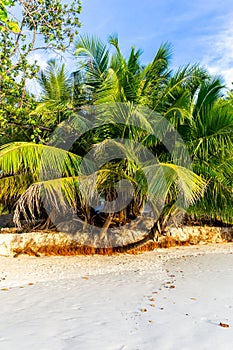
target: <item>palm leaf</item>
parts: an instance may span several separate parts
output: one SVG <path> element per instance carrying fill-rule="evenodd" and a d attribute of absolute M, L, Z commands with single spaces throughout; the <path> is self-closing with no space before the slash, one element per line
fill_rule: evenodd
<path fill-rule="evenodd" d="M 22 142 L 18 142 L 14 143 L 6 144 L 0 147 L 0 161 L 1 177 L 28 172 L 39 175 L 43 177 L 50 176 L 67 175 L 74 174 L 77 170 L 80 162 L 80 158 L 74 154 L 58 148 L 46 145 Z"/>

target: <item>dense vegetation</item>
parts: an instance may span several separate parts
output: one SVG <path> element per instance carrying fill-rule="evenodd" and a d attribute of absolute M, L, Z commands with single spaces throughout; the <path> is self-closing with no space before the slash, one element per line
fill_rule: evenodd
<path fill-rule="evenodd" d="M 35 33 L 40 32 L 46 49 L 53 48 L 65 51 L 73 39 L 79 24 L 77 15 L 80 11 L 79 2 L 74 1 L 71 12 L 63 8 L 59 1 L 47 2 L 40 0 L 33 2 L 19 1 L 25 12 L 23 24 L 11 24 L 4 13 L 0 14 L 1 33 L 0 50 L 1 59 L 0 74 L 0 145 L 0 200 L 2 211 L 15 211 L 15 224 L 20 226 L 25 220 L 33 225 L 50 226 L 58 219 L 69 221 L 76 213 L 84 223 L 102 227 L 102 238 L 106 235 L 108 227 L 124 225 L 134 220 L 142 211 L 147 201 L 153 209 L 155 221 L 147 237 L 153 238 L 156 233 L 163 231 L 169 219 L 185 210 L 187 219 L 202 222 L 232 224 L 233 190 L 233 94 L 225 88 L 221 78 L 210 76 L 206 70 L 199 66 L 185 66 L 175 71 L 170 68 L 171 50 L 168 44 L 161 45 L 151 63 L 145 66 L 141 62 L 141 51 L 132 47 L 129 57 L 125 58 L 121 51 L 117 36 L 110 36 L 108 44 L 92 36 L 75 37 L 73 53 L 77 61 L 77 69 L 69 73 L 67 67 L 55 60 L 50 60 L 45 70 L 40 71 L 35 63 L 29 64 L 28 55 L 36 48 L 34 39 L 30 44 L 22 34 L 25 26 Z M 106 206 L 117 198 L 117 186 L 122 179 L 133 185 L 133 195 L 126 207 L 97 213 L 94 208 L 100 198 L 104 198 Z M 26 87 L 27 78 L 36 77 L 42 91 L 39 98 L 32 95 Z M 33 10 L 36 3 L 41 7 L 40 15 L 49 8 L 48 16 L 36 18 Z M 103 162 L 101 156 L 110 150 L 115 157 Z M 145 149 L 156 158 L 156 163 L 145 156 Z M 164 140 L 173 145 L 173 153 L 164 145 Z M 50 33 L 48 23 L 58 23 Z M 98 170 L 92 165 L 96 162 L 102 165 Z M 183 141 L 173 139 L 175 135 L 180 135 Z M 6 1 L 6 5 L 14 5 L 15 1 Z M 17 55 L 18 62 L 14 57 L 18 49 Z M 96 175 L 94 184 L 92 174 Z M 141 162 L 144 155 L 147 159 Z M 72 18 L 67 14 L 72 13 Z"/>

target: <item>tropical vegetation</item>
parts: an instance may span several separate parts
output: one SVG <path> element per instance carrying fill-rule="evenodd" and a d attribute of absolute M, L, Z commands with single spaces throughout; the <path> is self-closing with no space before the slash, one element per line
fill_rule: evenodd
<path fill-rule="evenodd" d="M 171 69 L 170 62 L 172 54 L 170 45 L 166 43 L 160 46 L 151 62 L 147 66 L 141 63 L 142 51 L 132 47 L 128 57 L 123 56 L 117 35 L 110 36 L 107 43 L 93 36 L 83 35 L 75 38 L 73 54 L 77 63 L 75 71 L 69 72 L 69 67 L 55 59 L 49 61 L 45 70 L 39 70 L 27 62 L 28 47 L 22 48 L 25 58 L 14 66 L 11 59 L 14 52 L 2 44 L 0 54 L 5 57 L 7 51 L 6 63 L 1 63 L 0 83 L 3 87 L 0 94 L 1 137 L 0 158 L 0 200 L 2 211 L 14 212 L 15 223 L 19 226 L 29 222 L 31 226 L 50 227 L 64 221 L 69 221 L 76 216 L 84 231 L 88 225 L 101 228 L 101 238 L 106 240 L 108 228 L 125 226 L 141 215 L 147 202 L 153 208 L 154 222 L 145 239 L 154 239 L 158 233 L 163 233 L 167 224 L 185 211 L 185 220 L 228 225 L 233 223 L 232 209 L 233 205 L 233 91 L 228 91 L 220 77 L 211 76 L 206 70 L 198 65 L 187 65 L 175 70 Z M 52 36 L 43 28 L 42 32 L 48 45 L 58 45 L 63 39 L 62 27 Z M 40 86 L 40 97 L 33 96 L 25 85 L 26 79 L 35 76 Z M 1 40 L 9 46 L 13 36 L 18 36 L 16 25 L 3 32 Z M 124 188 L 129 188 L 132 184 L 131 199 L 123 198 L 124 207 L 117 207 L 117 197 L 130 195 Z M 100 199 L 105 201 L 100 212 L 95 209 Z M 80 10 L 74 10 L 74 24 L 78 25 L 77 14 Z M 70 31 L 67 38 L 72 42 L 74 31 Z M 18 81 L 14 79 L 21 71 L 23 78 Z M 3 6 L 0 21 L 6 18 Z M 14 72 L 9 79 L 4 79 L 10 71 Z M 32 26 L 33 20 L 28 18 L 27 25 Z M 43 1 L 39 1 L 41 6 L 45 6 Z M 67 49 L 62 43 L 62 51 Z"/>

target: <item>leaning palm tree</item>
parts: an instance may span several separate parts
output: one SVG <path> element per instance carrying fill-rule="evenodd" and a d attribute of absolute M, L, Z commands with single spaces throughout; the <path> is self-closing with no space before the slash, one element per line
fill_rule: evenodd
<path fill-rule="evenodd" d="M 84 232 L 89 227 L 100 228 L 99 244 L 107 244 L 109 228 L 135 224 L 135 219 L 139 218 L 147 202 L 153 208 L 154 222 L 141 240 L 135 241 L 133 245 L 141 244 L 163 232 L 171 216 L 175 213 L 179 213 L 192 203 L 189 214 L 201 219 L 204 211 L 207 217 L 231 223 L 232 191 L 232 109 L 219 103 L 222 84 L 218 79 L 210 79 L 205 71 L 196 66 L 191 67 L 187 66 L 173 73 L 169 69 L 170 48 L 167 44 L 161 46 L 152 63 L 145 67 L 140 64 L 140 50 L 132 49 L 128 59 L 124 58 L 120 49 L 117 36 L 110 37 L 110 44 L 115 48 L 115 53 L 111 54 L 108 46 L 97 39 L 85 36 L 76 43 L 76 54 L 79 60 L 79 70 L 73 74 L 71 81 L 65 74 L 64 66 L 58 67 L 54 61 L 50 63 L 47 71 L 41 73 L 40 79 L 43 89 L 43 96 L 36 110 L 46 123 L 51 121 L 52 126 L 58 126 L 49 144 L 16 143 L 3 146 L 0 150 L 0 174 L 1 203 L 11 202 L 16 203 L 14 220 L 18 226 L 26 221 L 36 225 L 39 219 L 50 225 L 52 220 L 58 227 L 62 220 L 79 222 L 75 229 L 83 225 Z M 104 203 L 100 210 L 95 210 L 100 199 Z M 150 110 L 135 105 L 135 103 L 150 107 Z M 83 106 L 88 102 L 93 107 L 87 108 Z M 202 196 L 206 181 L 207 186 L 206 193 Z M 179 133 L 183 138 L 186 147 L 180 147 L 183 143 Z M 175 126 L 178 131 L 175 136 L 173 132 Z M 193 164 L 194 173 L 190 164 L 190 157 Z M 75 114 L 75 110 L 80 110 L 79 116 Z M 151 111 L 159 111 L 159 115 Z"/>
<path fill-rule="evenodd" d="M 161 113 L 178 131 L 183 136 L 193 161 L 195 171 L 209 182 L 208 189 L 205 196 L 206 200 L 199 201 L 195 208 L 200 218 L 203 211 L 211 217 L 215 217 L 221 220 L 229 222 L 230 209 L 228 209 L 228 219 L 223 214 L 226 202 L 231 207 L 232 185 L 227 182 L 226 191 L 224 186 L 226 174 L 230 173 L 231 179 L 230 164 L 226 159 L 226 154 L 231 160 L 232 150 L 226 151 L 224 150 L 231 148 L 232 140 L 230 136 L 232 128 L 230 108 L 221 108 L 215 104 L 219 100 L 222 84 L 218 79 L 211 80 L 206 72 L 197 66 L 186 66 L 176 72 L 169 71 L 169 61 L 171 54 L 169 45 L 165 44 L 160 47 L 152 63 L 145 67 L 141 67 L 140 60 L 141 51 L 132 48 L 128 59 L 124 58 L 120 49 L 117 36 L 111 36 L 109 42 L 115 48 L 115 53 L 111 54 L 108 46 L 96 38 L 82 35 L 76 43 L 76 54 L 79 60 L 79 70 L 73 74 L 73 94 L 69 92 L 69 97 L 67 101 L 67 91 L 71 91 L 66 82 L 71 82 L 64 76 L 64 66 L 60 69 L 52 61 L 46 74 L 42 72 L 40 81 L 44 87 L 44 100 L 38 106 L 37 111 L 46 108 L 49 113 L 54 113 L 59 107 L 63 115 L 69 104 L 69 114 L 74 106 L 79 107 L 87 102 L 91 104 L 100 104 L 104 102 L 129 101 L 143 104 Z M 159 160 L 166 163 L 171 161 L 170 155 L 163 146 L 153 135 L 142 135 L 141 130 L 135 129 L 133 138 L 138 140 L 140 134 L 140 142 L 146 147 L 159 156 Z M 128 137 L 132 134 L 132 129 L 127 126 L 122 126 L 110 120 L 110 127 L 102 126 L 94 131 L 96 140 L 103 142 L 105 138 Z M 83 156 L 91 147 L 91 142 L 94 136 L 91 130 L 82 141 L 72 147 L 72 151 Z M 220 155 L 218 151 L 214 158 L 207 141 L 211 128 L 213 133 L 211 144 L 215 144 L 215 149 L 219 148 L 220 139 L 224 139 L 223 147 L 225 154 Z M 60 104 L 60 97 L 63 86 L 66 86 L 64 104 Z M 210 213 L 207 209 L 208 203 L 211 207 Z M 218 169 L 221 164 L 221 173 Z M 152 128 L 158 127 L 152 124 Z M 214 174 L 218 175 L 216 180 Z"/>
<path fill-rule="evenodd" d="M 171 161 L 166 163 L 154 160 L 151 151 L 148 156 L 142 141 L 147 138 L 155 126 L 159 127 L 162 120 L 151 114 L 145 114 L 145 110 L 130 104 L 123 105 L 116 105 L 111 109 L 104 110 L 102 105 L 94 121 L 95 138 L 89 148 L 88 156 L 81 157 L 74 153 L 56 147 L 56 135 L 61 142 L 62 133 L 58 129 L 58 134 L 53 136 L 53 146 L 28 143 L 17 143 L 4 145 L 0 150 L 0 167 L 2 171 L 0 181 L 2 202 L 5 198 L 3 194 L 8 192 L 11 177 L 17 177 L 18 181 L 12 191 L 12 195 L 18 194 L 14 219 L 16 224 L 20 226 L 24 220 L 36 224 L 38 218 L 50 217 L 58 225 L 65 217 L 68 221 L 76 214 L 84 223 L 84 227 L 100 227 L 100 244 L 113 244 L 107 239 L 108 228 L 127 224 L 134 220 L 141 213 L 146 202 L 149 201 L 154 211 L 154 223 L 140 242 L 143 243 L 163 230 L 172 212 L 181 208 L 180 193 L 185 204 L 192 203 L 202 194 L 205 182 L 190 169 Z M 90 127 L 87 110 L 86 117 L 76 116 L 59 126 L 64 133 L 85 132 L 85 122 L 87 131 Z M 95 205 L 100 197 L 105 198 L 105 207 L 99 215 L 95 210 Z M 111 129 L 115 130 L 115 138 L 111 140 L 107 139 Z M 120 203 L 127 204 L 118 206 L 118 196 L 122 196 Z M 128 191 L 131 183 L 132 192 Z M 126 197 L 130 194 L 130 202 Z M 126 142 L 121 142 L 126 136 Z M 133 122 L 136 117 L 138 123 Z"/>
<path fill-rule="evenodd" d="M 92 86 L 93 98 L 94 103 L 121 101 L 132 101 L 147 106 L 152 110 L 158 112 L 172 124 L 184 139 L 194 166 L 194 171 L 205 178 L 208 183 L 206 194 L 192 209 L 197 215 L 197 219 L 207 218 L 228 223 L 232 222 L 232 168 L 232 113 L 231 92 L 225 103 L 221 102 L 223 84 L 220 78 L 210 78 L 205 70 L 196 65 L 182 67 L 175 72 L 169 71 L 169 61 L 171 54 L 169 45 L 165 44 L 160 47 L 153 61 L 147 67 L 142 67 L 139 60 L 141 52 L 132 48 L 128 59 L 124 58 L 120 49 L 117 36 L 110 37 L 110 43 L 115 49 L 115 53 L 111 55 L 107 46 L 98 39 L 92 37 L 84 36 L 79 39 L 76 44 L 76 54 L 85 67 L 87 85 Z M 154 153 L 159 154 L 160 161 L 170 162 L 170 155 L 163 146 L 150 136 L 143 139 L 143 144 L 153 150 Z M 108 129 L 108 137 L 113 137 L 117 126 Z M 125 136 L 128 131 L 125 127 Z"/>

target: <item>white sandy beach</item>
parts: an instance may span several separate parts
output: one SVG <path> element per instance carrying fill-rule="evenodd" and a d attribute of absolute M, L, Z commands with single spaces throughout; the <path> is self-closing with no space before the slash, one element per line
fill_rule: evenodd
<path fill-rule="evenodd" d="M 160 250 L 135 256 L 129 255 L 121 255 L 109 257 L 98 256 L 82 257 L 36 257 L 20 256 L 16 258 L 0 257 L 0 350 L 7 350 L 66 350 L 70 349 L 87 350 L 166 350 L 211 349 L 232 350 L 233 344 L 233 244 L 222 244 L 220 245 L 197 246 Z M 229 328 L 220 327 L 219 322 L 228 324 Z"/>

